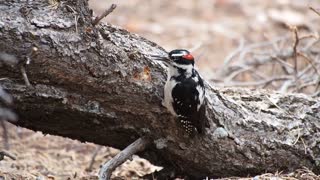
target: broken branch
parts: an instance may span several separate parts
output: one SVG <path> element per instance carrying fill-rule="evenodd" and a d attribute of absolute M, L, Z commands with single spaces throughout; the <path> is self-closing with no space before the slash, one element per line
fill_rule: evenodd
<path fill-rule="evenodd" d="M 93 24 L 93 26 L 97 25 L 100 21 L 112 12 L 113 12 L 113 10 L 118 6 L 116 4 L 112 4 L 104 13 L 99 16 L 97 16 L 92 24 Z"/>
<path fill-rule="evenodd" d="M 138 152 L 143 151 L 148 145 L 151 142 L 149 138 L 145 137 L 143 137 L 138 139 L 123 150 L 113 158 L 103 165 L 99 173 L 99 180 L 109 180 L 115 168 L 116 168 L 123 163 L 133 155 L 137 153 Z"/>

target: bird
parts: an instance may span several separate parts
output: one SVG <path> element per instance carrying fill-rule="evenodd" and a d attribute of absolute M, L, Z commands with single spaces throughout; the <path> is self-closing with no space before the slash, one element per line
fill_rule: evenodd
<path fill-rule="evenodd" d="M 192 54 L 188 50 L 182 49 L 176 49 L 169 52 L 167 56 L 152 55 L 152 57 L 156 59 L 164 62 L 168 65 L 167 72 L 167 79 L 164 88 L 164 98 L 161 104 L 166 107 L 173 116 L 177 118 L 187 134 L 194 136 L 197 134 L 204 134 L 205 118 L 205 88 L 203 80 L 196 69 L 194 68 L 195 60 Z"/>

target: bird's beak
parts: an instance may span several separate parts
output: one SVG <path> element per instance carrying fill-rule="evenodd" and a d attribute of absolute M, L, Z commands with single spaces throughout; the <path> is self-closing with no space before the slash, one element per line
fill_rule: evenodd
<path fill-rule="evenodd" d="M 151 59 L 164 62 L 164 63 L 169 64 L 170 60 L 168 57 L 156 55 L 150 55 Z"/>

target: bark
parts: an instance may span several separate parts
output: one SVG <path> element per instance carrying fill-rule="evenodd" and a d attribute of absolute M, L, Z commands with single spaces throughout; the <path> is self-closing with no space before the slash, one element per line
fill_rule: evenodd
<path fill-rule="evenodd" d="M 280 94 L 272 91 L 229 88 L 219 89 L 206 83 L 207 110 L 206 114 L 209 126 L 206 130 L 205 135 L 192 138 L 187 137 L 180 126 L 161 105 L 165 75 L 164 64 L 152 60 L 145 54 L 166 54 L 161 47 L 137 35 L 112 25 L 102 25 L 92 26 L 92 16 L 86 0 L 61 1 L 57 4 L 49 4 L 50 1 L 34 1 L 24 2 L 12 0 L 0 3 L 0 52 L 13 55 L 22 63 L 28 58 L 32 60 L 25 70 L 32 86 L 26 86 L 18 66 L 0 64 L 0 77 L 9 79 L 1 79 L 1 85 L 12 94 L 15 100 L 15 109 L 20 118 L 15 124 L 34 130 L 123 149 L 140 137 L 149 136 L 153 141 L 153 145 L 140 154 L 154 163 L 165 167 L 173 167 L 177 173 L 197 177 L 245 176 L 264 172 L 289 171 L 305 166 L 320 174 L 320 98 L 312 98 L 302 94 Z M 31 52 L 34 46 L 38 49 L 36 55 Z"/>

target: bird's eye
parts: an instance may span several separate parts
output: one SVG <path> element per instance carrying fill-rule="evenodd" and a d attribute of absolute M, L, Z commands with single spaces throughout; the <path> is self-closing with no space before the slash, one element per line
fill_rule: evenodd
<path fill-rule="evenodd" d="M 187 55 L 183 55 L 182 58 L 188 60 L 194 60 L 194 57 L 190 54 L 185 54 Z"/>

